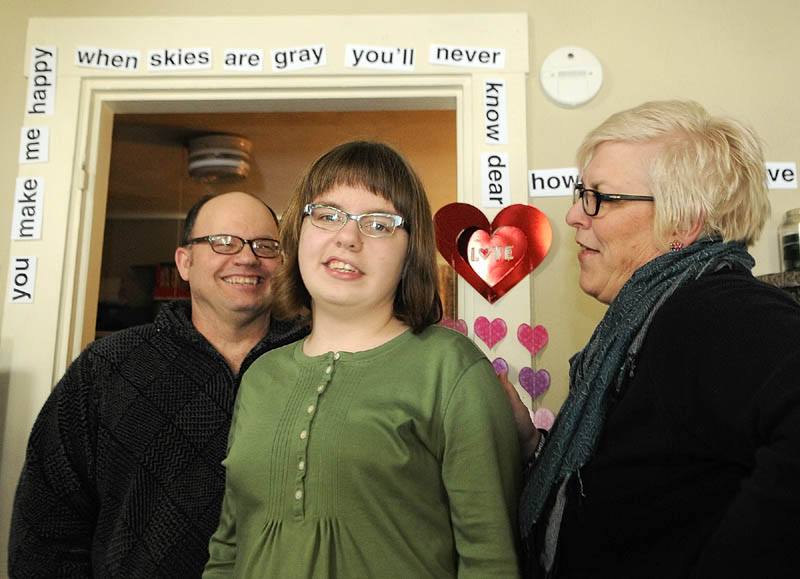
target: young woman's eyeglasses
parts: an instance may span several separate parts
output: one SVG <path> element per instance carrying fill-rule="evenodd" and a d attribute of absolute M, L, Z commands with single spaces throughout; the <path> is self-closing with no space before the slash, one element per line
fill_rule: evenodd
<path fill-rule="evenodd" d="M 576 183 L 573 193 L 573 204 L 580 198 L 582 201 L 582 207 L 585 214 L 592 217 L 597 215 L 602 201 L 638 200 L 639 201 L 654 201 L 653 196 L 626 195 L 618 194 L 607 194 L 591 189 L 585 188 L 582 183 Z"/>
<path fill-rule="evenodd" d="M 358 215 L 353 215 L 334 207 L 318 204 L 306 204 L 303 211 L 304 215 L 310 216 L 312 225 L 328 231 L 338 231 L 344 228 L 348 220 L 355 220 L 362 234 L 371 237 L 387 237 L 392 235 L 397 227 L 402 227 L 404 223 L 403 217 L 387 213 L 369 213 Z"/>
<path fill-rule="evenodd" d="M 269 238 L 262 238 L 249 240 L 230 234 L 215 234 L 207 236 L 195 238 L 188 240 L 185 245 L 192 245 L 203 242 L 207 242 L 213 251 L 219 254 L 230 255 L 239 253 L 243 248 L 245 244 L 248 244 L 255 255 L 262 258 L 272 258 L 277 257 L 280 253 L 280 246 L 277 240 Z"/>

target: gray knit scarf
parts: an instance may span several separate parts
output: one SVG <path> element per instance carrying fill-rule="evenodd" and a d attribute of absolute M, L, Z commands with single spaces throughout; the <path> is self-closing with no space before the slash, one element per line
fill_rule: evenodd
<path fill-rule="evenodd" d="M 543 509 L 550 495 L 557 489 L 554 507 L 547 520 L 546 542 L 553 552 L 546 556 L 552 562 L 565 500 L 565 482 L 590 459 L 600 436 L 609 409 L 610 393 L 619 394 L 626 377 L 633 370 L 637 355 L 654 314 L 665 300 L 678 288 L 706 273 L 738 265 L 751 269 L 755 263 L 743 244 L 738 242 L 723 243 L 718 239 L 707 238 L 693 243 L 680 251 L 667 253 L 652 260 L 638 269 L 624 285 L 595 330 L 587 345 L 570 359 L 570 391 L 520 497 L 520 525 L 523 543 L 527 543 L 536 523 L 543 517 Z"/>

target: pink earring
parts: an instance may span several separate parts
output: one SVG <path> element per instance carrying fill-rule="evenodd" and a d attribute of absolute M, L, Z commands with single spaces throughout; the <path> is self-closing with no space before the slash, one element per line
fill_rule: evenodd
<path fill-rule="evenodd" d="M 678 240 L 674 240 L 670 245 L 670 249 L 672 252 L 676 252 L 681 250 L 684 246 L 682 242 Z"/>

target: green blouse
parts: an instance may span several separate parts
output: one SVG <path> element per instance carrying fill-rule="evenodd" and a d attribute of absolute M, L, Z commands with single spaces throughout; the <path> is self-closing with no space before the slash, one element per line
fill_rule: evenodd
<path fill-rule="evenodd" d="M 518 479 L 518 444 L 512 411 L 489 361 L 469 339 L 454 331 L 435 325 L 416 335 L 409 331 L 374 349 L 356 353 L 337 352 L 308 358 L 302 351 L 302 341 L 272 351 L 259 358 L 245 374 L 238 394 L 228 445 L 226 489 L 219 526 L 210 543 L 210 556 L 203 577 L 280 578 L 385 578 L 518 577 L 515 538 Z"/>

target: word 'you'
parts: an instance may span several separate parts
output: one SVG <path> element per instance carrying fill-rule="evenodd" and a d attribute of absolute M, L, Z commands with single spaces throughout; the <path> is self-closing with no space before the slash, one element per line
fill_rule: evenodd
<path fill-rule="evenodd" d="M 8 299 L 9 303 L 32 303 L 33 301 L 36 273 L 36 256 L 20 256 L 12 258 L 12 266 L 10 274 L 10 282 L 8 294 Z"/>

